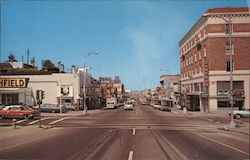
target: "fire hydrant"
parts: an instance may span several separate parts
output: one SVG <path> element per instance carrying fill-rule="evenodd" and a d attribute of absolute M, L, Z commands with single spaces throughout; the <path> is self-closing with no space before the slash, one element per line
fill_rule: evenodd
<path fill-rule="evenodd" d="M 16 129 L 16 119 L 13 119 L 12 122 L 13 128 Z"/>

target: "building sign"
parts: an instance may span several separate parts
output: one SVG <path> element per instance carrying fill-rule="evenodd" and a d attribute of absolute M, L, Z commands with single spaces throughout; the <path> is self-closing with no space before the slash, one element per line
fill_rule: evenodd
<path fill-rule="evenodd" d="M 58 87 L 58 91 L 59 91 L 57 95 L 58 95 L 58 97 L 62 96 L 63 97 L 73 97 L 73 88 L 72 84 L 65 84 L 61 85 L 61 89 L 59 85 Z"/>
<path fill-rule="evenodd" d="M 28 82 L 29 82 L 29 78 L 0 78 L 0 88 L 27 88 Z"/>
<path fill-rule="evenodd" d="M 111 77 L 100 77 L 100 83 L 102 84 L 111 83 L 112 81 Z"/>

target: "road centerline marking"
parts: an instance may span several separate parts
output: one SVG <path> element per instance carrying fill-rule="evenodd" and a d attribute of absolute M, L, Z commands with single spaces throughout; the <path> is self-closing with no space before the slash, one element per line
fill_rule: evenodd
<path fill-rule="evenodd" d="M 129 154 L 128 160 L 132 160 L 133 158 L 133 151 L 130 151 Z"/>
<path fill-rule="evenodd" d="M 59 119 L 51 122 L 51 123 L 48 124 L 51 125 L 52 125 L 59 122 L 70 118 L 71 117 L 66 117 Z"/>
<path fill-rule="evenodd" d="M 133 132 L 132 134 L 134 137 L 135 133 L 135 128 L 133 128 Z"/>

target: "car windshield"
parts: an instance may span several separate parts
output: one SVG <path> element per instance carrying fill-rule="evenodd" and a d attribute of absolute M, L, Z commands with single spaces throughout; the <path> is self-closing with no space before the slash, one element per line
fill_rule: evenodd
<path fill-rule="evenodd" d="M 132 105 L 134 103 L 132 102 L 126 102 L 126 104 Z"/>

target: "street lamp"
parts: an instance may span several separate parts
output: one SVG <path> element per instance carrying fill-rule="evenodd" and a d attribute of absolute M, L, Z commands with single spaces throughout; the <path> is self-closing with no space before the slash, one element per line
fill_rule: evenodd
<path fill-rule="evenodd" d="M 86 98 L 86 79 L 87 73 L 86 64 L 86 60 L 87 56 L 100 54 L 97 52 L 91 52 L 89 53 L 83 54 L 83 58 L 84 68 L 84 75 L 85 73 L 84 77 L 83 90 L 83 104 L 84 110 L 83 114 L 86 115 L 87 113 Z"/>
<path fill-rule="evenodd" d="M 228 25 L 229 34 L 229 38 L 230 54 L 230 89 L 229 100 L 231 108 L 230 122 L 229 127 L 231 128 L 235 128 L 236 126 L 235 122 L 234 121 L 234 117 L 233 110 L 234 112 L 233 103 L 233 76 L 232 74 L 233 70 L 232 51 L 232 22 L 231 18 L 232 18 L 230 15 L 228 19 L 226 19 L 223 17 L 218 17 L 224 20 Z M 204 14 L 204 16 L 209 16 L 209 14 Z"/>
<path fill-rule="evenodd" d="M 61 102 L 62 104 L 61 90 L 61 61 L 58 61 L 59 73 L 59 104 L 60 110 L 60 114 L 62 114 L 62 109 Z"/>

